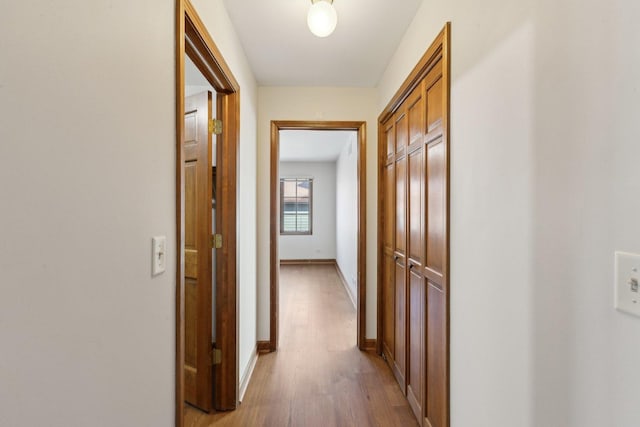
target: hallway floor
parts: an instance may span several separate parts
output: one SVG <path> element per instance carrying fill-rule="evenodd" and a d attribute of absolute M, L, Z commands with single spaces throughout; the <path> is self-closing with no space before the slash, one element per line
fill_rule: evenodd
<path fill-rule="evenodd" d="M 382 359 L 373 353 L 361 352 L 356 347 L 356 312 L 333 266 L 296 266 L 281 266 L 280 275 L 280 344 L 278 352 L 260 356 L 242 404 L 233 412 L 205 414 L 187 405 L 185 426 L 189 427 L 226 426 L 312 427 L 351 426 L 414 426 L 418 425 L 390 370 Z"/>

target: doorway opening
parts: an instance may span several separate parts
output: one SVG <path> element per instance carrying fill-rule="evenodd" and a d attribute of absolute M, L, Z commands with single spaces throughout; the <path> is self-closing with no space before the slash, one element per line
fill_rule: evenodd
<path fill-rule="evenodd" d="M 270 340 L 262 350 L 276 351 L 279 343 L 279 297 L 280 263 L 335 264 L 345 288 L 355 304 L 357 313 L 356 344 L 360 350 L 373 350 L 374 344 L 365 339 L 366 299 L 365 256 L 366 240 L 366 214 L 365 210 L 366 168 L 365 164 L 366 142 L 365 138 L 366 122 L 335 122 L 273 121 L 271 127 L 271 144 L 270 213 L 271 217 L 270 240 Z M 336 233 L 338 222 L 344 227 L 349 227 L 348 221 L 336 221 L 335 206 L 341 203 L 348 209 L 349 188 L 341 188 L 336 195 L 337 168 L 343 165 L 346 170 L 350 155 L 354 162 L 355 181 L 351 198 L 355 200 L 354 210 L 346 220 L 353 220 L 355 253 L 351 268 L 348 267 L 350 257 L 344 253 L 343 262 L 339 262 Z M 314 160 L 308 147 L 303 147 L 304 141 L 314 140 L 324 146 L 323 155 L 316 151 Z M 332 214 L 326 214 L 326 205 L 329 201 L 333 195 L 334 222 L 324 220 Z M 327 144 L 335 144 L 334 153 L 328 153 Z M 343 243 L 345 248 L 350 245 L 349 239 L 346 235 Z M 333 161 L 318 162 L 320 156 Z M 325 235 L 334 232 L 334 239 Z M 321 204 L 320 212 L 313 207 Z M 331 192 L 328 198 L 327 191 Z"/>
<path fill-rule="evenodd" d="M 237 341 L 236 337 L 237 321 L 236 298 L 237 292 L 236 223 L 237 154 L 239 139 L 239 86 L 189 0 L 178 0 L 176 5 L 176 249 L 176 426 L 184 425 L 185 402 L 206 411 L 236 409 L 238 401 Z"/>

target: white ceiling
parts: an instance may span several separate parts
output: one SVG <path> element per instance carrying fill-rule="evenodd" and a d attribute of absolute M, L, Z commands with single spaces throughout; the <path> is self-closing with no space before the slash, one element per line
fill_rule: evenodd
<path fill-rule="evenodd" d="M 316 131 L 296 130 L 284 130 L 280 132 L 280 161 L 335 161 L 347 144 L 356 139 L 357 131 L 342 131 L 320 130 Z"/>
<path fill-rule="evenodd" d="M 263 86 L 338 86 L 371 87 L 376 86 L 422 0 L 333 0 L 338 16 L 338 22 L 335 32 L 327 38 L 319 38 L 311 34 L 306 23 L 306 16 L 312 0 L 223 0 L 259 84 Z"/>

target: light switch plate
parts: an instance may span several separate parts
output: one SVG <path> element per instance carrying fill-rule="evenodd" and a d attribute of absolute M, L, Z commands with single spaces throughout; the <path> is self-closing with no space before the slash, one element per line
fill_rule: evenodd
<path fill-rule="evenodd" d="M 152 238 L 152 275 L 154 276 L 158 275 L 162 273 L 166 270 L 166 236 L 157 236 Z"/>
<path fill-rule="evenodd" d="M 640 290 L 638 286 L 640 279 L 640 255 L 622 252 L 615 252 L 615 308 L 620 311 L 635 315 L 640 317 Z"/>

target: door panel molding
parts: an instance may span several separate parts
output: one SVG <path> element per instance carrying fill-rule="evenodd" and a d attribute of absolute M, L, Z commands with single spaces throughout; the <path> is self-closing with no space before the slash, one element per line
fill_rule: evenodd
<path fill-rule="evenodd" d="M 218 137 L 221 156 L 216 179 L 224 184 L 217 189 L 218 204 L 224 207 L 219 222 L 224 244 L 217 254 L 219 269 L 216 293 L 217 308 L 216 313 L 216 343 L 222 350 L 222 362 L 214 368 L 216 374 L 214 401 L 215 409 L 235 409 L 238 403 L 237 328 L 237 262 L 236 257 L 237 235 L 236 225 L 237 157 L 239 141 L 239 85 L 219 50 L 189 0 L 176 0 L 175 42 L 176 54 L 176 79 L 175 83 L 176 103 L 176 309 L 175 426 L 184 426 L 184 414 L 185 384 L 183 373 L 185 354 L 185 261 L 183 253 L 185 238 L 185 200 L 184 187 L 185 177 L 183 165 L 185 154 L 182 142 L 185 135 L 184 116 L 185 55 L 188 55 L 217 92 L 217 113 L 224 123 L 222 135 Z"/>
<path fill-rule="evenodd" d="M 357 345 L 359 349 L 365 351 L 378 346 L 377 342 L 374 347 L 370 341 L 366 339 L 366 195 L 366 122 L 358 121 L 271 121 L 270 173 L 270 337 L 269 342 L 271 351 L 276 351 L 278 346 L 279 329 L 278 312 L 279 253 L 278 249 L 279 225 L 279 211 L 280 207 L 279 198 L 279 134 L 281 130 L 352 130 L 357 132 L 358 149 L 357 154 L 358 197 L 357 288 Z"/>

